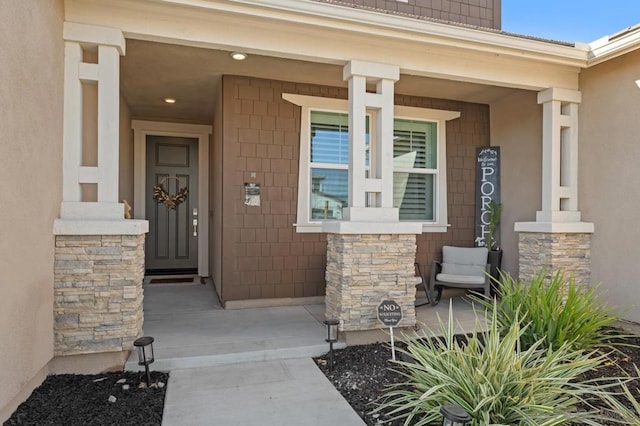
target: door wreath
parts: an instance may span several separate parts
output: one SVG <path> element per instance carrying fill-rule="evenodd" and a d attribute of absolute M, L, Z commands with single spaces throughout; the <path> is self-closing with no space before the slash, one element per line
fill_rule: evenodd
<path fill-rule="evenodd" d="M 170 179 L 175 179 L 180 186 L 182 182 L 179 178 L 170 176 L 161 180 L 158 184 L 154 185 L 153 190 L 153 198 L 156 202 L 164 204 L 167 208 L 175 210 L 177 206 L 184 202 L 187 198 L 189 190 L 187 186 L 182 187 L 176 194 L 172 195 L 165 191 L 163 185 L 166 181 Z"/>

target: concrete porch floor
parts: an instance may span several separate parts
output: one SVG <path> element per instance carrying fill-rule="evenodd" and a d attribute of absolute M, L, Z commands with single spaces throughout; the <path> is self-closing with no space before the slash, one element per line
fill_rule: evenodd
<path fill-rule="evenodd" d="M 153 368 L 157 370 L 169 371 L 175 369 L 213 366 L 226 364 L 319 356 L 327 352 L 326 329 L 322 322 L 325 318 L 325 304 L 228 310 L 222 309 L 209 278 L 201 285 L 198 278 L 189 284 L 149 284 L 145 278 L 144 295 L 144 319 L 143 334 L 154 337 L 155 362 Z M 476 317 L 472 305 L 463 291 L 445 290 L 440 304 L 434 307 L 427 305 L 416 308 L 417 321 L 422 330 L 436 332 L 440 331 L 439 318 L 447 322 L 450 300 L 453 307 L 457 332 L 468 332 L 473 330 Z M 335 347 L 388 340 L 388 328 L 377 331 L 347 333 Z M 127 370 L 138 370 L 136 355 L 133 351 L 126 365 Z M 400 337 L 402 330 L 396 330 L 396 340 Z"/>
<path fill-rule="evenodd" d="M 171 372 L 165 400 L 162 426 L 173 426 L 221 424 L 235 426 L 284 425 L 315 426 L 333 424 L 345 426 L 363 426 L 364 422 L 321 372 L 310 357 L 327 353 L 326 328 L 323 324 L 325 304 L 233 310 L 222 310 L 209 280 L 202 284 L 195 280 L 190 284 L 146 284 L 144 290 L 144 334 L 153 336 L 156 361 L 151 369 Z M 450 296 L 461 293 L 445 292 L 443 299 L 437 307 L 427 305 L 417 308 L 418 321 L 434 331 L 439 330 L 438 317 L 447 320 Z M 471 305 L 464 297 L 453 297 L 453 304 L 457 327 L 460 332 L 472 330 L 476 319 Z M 388 339 L 384 331 L 348 334 L 346 343 L 357 344 Z M 140 369 L 133 352 L 126 366 L 128 370 Z M 336 347 L 346 346 L 343 340 Z"/>

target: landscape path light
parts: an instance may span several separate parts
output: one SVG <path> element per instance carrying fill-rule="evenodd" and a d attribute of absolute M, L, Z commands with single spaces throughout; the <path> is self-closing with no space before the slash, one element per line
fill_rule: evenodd
<path fill-rule="evenodd" d="M 144 365 L 145 367 L 147 387 L 150 387 L 150 376 L 149 365 L 154 362 L 154 353 L 153 346 L 154 338 L 149 336 L 145 336 L 139 338 L 134 341 L 134 345 L 137 349 L 138 353 L 138 365 Z"/>
<path fill-rule="evenodd" d="M 327 335 L 326 342 L 328 342 L 330 346 L 330 354 L 329 371 L 332 372 L 333 370 L 334 359 L 333 354 L 333 345 L 338 339 L 338 330 L 339 320 L 335 319 L 329 319 L 322 322 L 327 326 Z"/>
<path fill-rule="evenodd" d="M 463 426 L 468 424 L 472 419 L 470 415 L 463 409 L 457 405 L 444 405 L 440 407 L 440 411 L 443 416 L 442 426 Z"/>

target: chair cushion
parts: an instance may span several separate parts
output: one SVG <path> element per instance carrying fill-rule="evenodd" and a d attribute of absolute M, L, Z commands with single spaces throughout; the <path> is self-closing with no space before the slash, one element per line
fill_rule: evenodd
<path fill-rule="evenodd" d="M 474 248 L 461 247 L 443 246 L 443 255 L 442 274 L 475 276 L 484 278 L 488 255 L 488 250 L 484 247 L 472 247 Z"/>
<path fill-rule="evenodd" d="M 480 265 L 465 265 L 446 263 L 442 263 L 442 273 L 452 275 L 457 275 L 480 276 L 484 276 L 485 272 L 485 267 L 481 267 Z"/>
<path fill-rule="evenodd" d="M 485 276 L 469 275 L 457 275 L 451 274 L 441 273 L 436 275 L 436 281 L 450 283 L 460 284 L 481 285 L 485 284 Z"/>

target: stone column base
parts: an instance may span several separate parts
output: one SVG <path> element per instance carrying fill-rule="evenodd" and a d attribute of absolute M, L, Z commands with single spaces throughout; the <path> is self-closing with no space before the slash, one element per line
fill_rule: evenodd
<path fill-rule="evenodd" d="M 377 307 L 383 299 L 393 299 L 401 306 L 403 318 L 398 327 L 409 327 L 415 325 L 415 276 L 414 267 L 416 247 L 416 235 L 390 235 L 334 234 L 328 233 L 326 278 L 326 317 L 340 319 L 340 331 L 369 330 L 384 327 L 377 319 Z"/>
<path fill-rule="evenodd" d="M 543 269 L 547 270 L 547 275 L 550 276 L 560 269 L 564 272 L 566 277 L 574 276 L 576 283 L 589 285 L 591 277 L 590 257 L 591 241 L 591 233 L 547 233 L 519 232 L 519 279 L 526 281 Z"/>
<path fill-rule="evenodd" d="M 143 315 L 142 301 L 143 297 L 142 283 L 144 276 L 144 247 L 145 235 L 56 235 L 54 275 L 54 356 L 84 354 L 102 352 L 125 351 L 133 348 L 133 341 L 142 333 Z"/>

